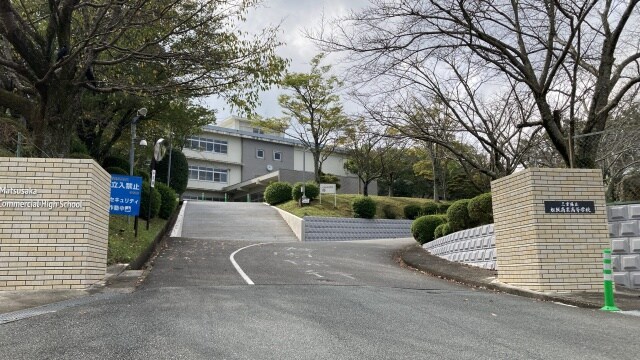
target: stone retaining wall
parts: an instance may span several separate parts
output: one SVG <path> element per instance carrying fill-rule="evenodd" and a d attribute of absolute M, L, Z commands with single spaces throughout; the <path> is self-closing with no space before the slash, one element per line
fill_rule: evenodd
<path fill-rule="evenodd" d="M 304 217 L 304 241 L 337 241 L 360 240 L 402 238 L 411 238 L 412 236 L 410 229 L 412 221 L 408 220 L 372 219 L 344 218 L 316 217 L 310 217 Z"/>
<path fill-rule="evenodd" d="M 423 248 L 435 255 L 450 261 L 462 263 L 487 269 L 496 269 L 496 265 L 497 259 L 495 247 L 495 237 L 493 224 L 460 231 L 437 239 L 423 245 Z"/>
<path fill-rule="evenodd" d="M 631 288 L 640 289 L 640 204 L 631 204 L 627 205 L 619 205 L 609 206 L 607 210 L 609 225 L 609 235 L 611 238 L 612 260 L 614 275 L 614 280 L 616 284 Z"/>

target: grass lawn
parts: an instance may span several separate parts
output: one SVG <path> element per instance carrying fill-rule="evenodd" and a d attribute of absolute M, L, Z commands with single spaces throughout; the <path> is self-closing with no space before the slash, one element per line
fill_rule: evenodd
<path fill-rule="evenodd" d="M 107 261 L 108 265 L 119 263 L 129 263 L 136 259 L 153 241 L 158 233 L 162 230 L 167 220 L 156 218 L 151 220 L 149 231 L 146 230 L 146 221 L 139 218 L 138 231 L 138 238 L 134 237 L 134 231 L 133 226 L 134 222 L 133 217 L 127 224 L 127 216 L 115 215 L 111 215 L 109 222 L 108 257 Z"/>
<path fill-rule="evenodd" d="M 310 216 L 337 217 L 353 217 L 351 202 L 359 195 L 353 194 L 338 194 L 336 201 L 337 205 L 334 209 L 334 199 L 333 195 L 329 195 L 323 196 L 321 205 L 318 199 L 313 200 L 309 206 L 299 207 L 296 201 L 290 201 L 276 206 L 299 217 Z M 404 218 L 404 214 L 403 210 L 406 205 L 413 204 L 422 205 L 433 200 L 427 199 L 398 197 L 376 196 L 369 196 L 377 202 L 376 218 L 385 218 L 382 208 L 386 205 L 390 205 L 398 219 Z"/>

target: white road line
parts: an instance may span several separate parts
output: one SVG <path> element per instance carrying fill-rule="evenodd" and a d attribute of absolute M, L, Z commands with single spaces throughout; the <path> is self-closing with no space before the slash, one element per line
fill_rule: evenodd
<path fill-rule="evenodd" d="M 253 281 L 247 276 L 237 263 L 234 258 L 235 254 L 244 249 L 255 246 L 263 245 L 265 243 L 260 243 L 258 244 L 254 244 L 247 246 L 244 247 L 237 250 L 230 255 L 230 260 L 233 265 L 237 271 L 245 281 L 248 285 L 255 285 Z"/>
<path fill-rule="evenodd" d="M 185 209 L 187 205 L 188 201 L 184 201 L 177 218 L 171 233 L 169 237 L 181 237 L 182 233 L 182 227 L 184 216 Z"/>

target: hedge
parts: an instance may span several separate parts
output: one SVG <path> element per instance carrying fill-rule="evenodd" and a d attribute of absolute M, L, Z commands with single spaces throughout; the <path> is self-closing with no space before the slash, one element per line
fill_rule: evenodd
<path fill-rule="evenodd" d="M 370 197 L 366 196 L 359 196 L 354 199 L 352 203 L 352 208 L 354 215 L 354 217 L 359 218 L 371 219 L 375 217 L 376 211 L 376 202 Z"/>
<path fill-rule="evenodd" d="M 187 159 L 183 153 L 178 149 L 174 147 L 171 152 L 171 163 L 170 184 L 167 184 L 178 194 L 182 194 L 186 189 L 188 181 L 189 171 Z M 156 180 L 166 183 L 169 164 L 169 153 L 167 153 L 162 160 L 156 164 Z"/>
<path fill-rule="evenodd" d="M 159 217 L 163 219 L 167 219 L 171 216 L 175 209 L 178 203 L 177 196 L 176 192 L 171 188 L 165 184 L 157 182 L 155 185 L 156 190 L 159 192 L 161 199 L 161 203 L 159 211 Z"/>
<path fill-rule="evenodd" d="M 306 197 L 312 200 L 317 198 L 320 193 L 319 187 L 316 183 L 312 182 L 304 183 L 305 189 L 305 193 Z M 297 201 L 302 197 L 302 193 L 301 188 L 304 184 L 302 182 L 298 182 L 293 185 L 292 190 L 292 198 Z"/>
<path fill-rule="evenodd" d="M 140 217 L 147 220 L 148 216 L 149 206 L 149 196 L 150 186 L 149 182 L 143 182 L 142 189 L 140 209 Z M 159 192 L 155 188 L 151 188 L 151 218 L 154 218 L 158 216 L 161 204 L 161 196 Z"/>
<path fill-rule="evenodd" d="M 121 157 L 117 156 L 107 156 L 102 163 L 102 167 L 105 169 L 113 167 L 116 167 L 125 170 L 129 170 L 130 168 L 129 161 Z M 129 172 L 125 173 L 129 175 Z"/>
<path fill-rule="evenodd" d="M 491 193 L 486 193 L 477 196 L 471 199 L 468 204 L 468 213 L 473 225 L 476 226 L 484 225 L 493 223 L 492 200 Z"/>
<path fill-rule="evenodd" d="M 117 167 L 109 167 L 105 169 L 109 174 L 122 175 L 129 175 L 129 172 L 121 168 Z"/>
<path fill-rule="evenodd" d="M 472 221 L 469 216 L 468 207 L 469 199 L 464 199 L 453 202 L 447 211 L 447 216 L 451 231 L 455 232 L 459 231 L 473 227 L 472 225 Z"/>
<path fill-rule="evenodd" d="M 448 222 L 438 225 L 434 231 L 434 238 L 436 239 L 447 235 L 451 233 L 450 228 L 450 226 Z"/>
<path fill-rule="evenodd" d="M 406 219 L 413 220 L 417 218 L 420 214 L 422 210 L 420 206 L 421 205 L 413 204 L 408 204 L 403 208 L 404 216 Z"/>
<path fill-rule="evenodd" d="M 273 182 L 267 186 L 264 192 L 264 198 L 267 203 L 271 205 L 274 205 L 286 202 L 292 199 L 292 189 L 291 185 L 285 182 Z"/>
<path fill-rule="evenodd" d="M 438 213 L 439 205 L 438 203 L 434 202 L 427 202 L 422 206 L 421 213 L 423 215 L 433 215 Z"/>
<path fill-rule="evenodd" d="M 411 228 L 412 236 L 421 244 L 423 244 L 434 240 L 434 233 L 436 228 L 440 225 L 446 223 L 447 217 L 443 215 L 426 215 L 420 217 L 413 221 Z"/>

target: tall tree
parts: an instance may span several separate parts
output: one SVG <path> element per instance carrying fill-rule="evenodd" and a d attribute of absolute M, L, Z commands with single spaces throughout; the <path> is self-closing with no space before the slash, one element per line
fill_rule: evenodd
<path fill-rule="evenodd" d="M 81 97 L 87 91 L 97 93 L 125 93 L 155 96 L 168 95 L 201 96 L 216 93 L 242 109 L 251 109 L 256 103 L 258 90 L 267 88 L 279 79 L 287 62 L 273 53 L 277 44 L 274 29 L 268 29 L 254 39 L 244 39 L 244 34 L 234 29 L 235 22 L 241 20 L 248 7 L 256 4 L 255 0 L 138 0 L 83 2 L 78 0 L 22 1 L 0 0 L 0 108 L 7 108 L 23 117 L 27 128 L 42 155 L 58 156 L 68 154 L 70 140 L 83 111 Z"/>
<path fill-rule="evenodd" d="M 287 73 L 280 85 L 291 93 L 278 96 L 278 101 L 285 116 L 280 118 L 273 118 L 264 120 L 256 119 L 257 124 L 275 131 L 283 132 L 289 136 L 300 141 L 313 155 L 315 181 L 319 183 L 322 164 L 335 149 L 339 142 L 342 134 L 349 122 L 347 118 L 343 113 L 343 109 L 338 92 L 343 83 L 335 76 L 330 74 L 331 65 L 320 65 L 325 54 L 318 54 L 310 61 L 311 69 L 309 73 Z"/>
<path fill-rule="evenodd" d="M 561 0 L 485 0 L 469 1 L 409 0 L 404 1 L 372 0 L 369 8 L 336 20 L 333 33 L 311 35 L 328 50 L 347 51 L 356 66 L 350 73 L 373 82 L 391 76 L 401 88 L 407 82 L 397 81 L 414 75 L 405 71 L 418 63 L 422 69 L 432 69 L 435 79 L 450 75 L 452 71 L 439 68 L 443 60 L 468 60 L 469 65 L 481 70 L 490 78 L 494 88 L 512 82 L 530 92 L 537 111 L 537 119 L 521 119 L 520 127 L 542 126 L 554 147 L 568 166 L 572 160 L 567 138 L 575 134 L 597 136 L 606 126 L 611 111 L 638 88 L 640 73 L 637 64 L 640 57 L 640 46 L 634 25 L 640 20 L 640 0 L 591 0 L 578 2 Z M 594 167 L 598 146 L 581 137 L 576 140 L 575 157 L 577 166 Z M 562 117 L 568 118 L 570 124 L 582 123 L 575 131 L 573 126 L 563 127 Z"/>

